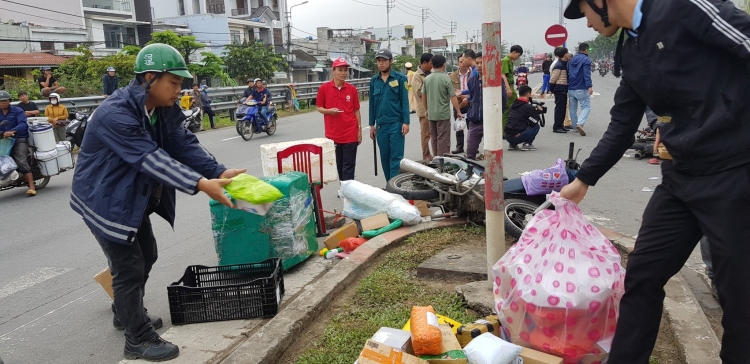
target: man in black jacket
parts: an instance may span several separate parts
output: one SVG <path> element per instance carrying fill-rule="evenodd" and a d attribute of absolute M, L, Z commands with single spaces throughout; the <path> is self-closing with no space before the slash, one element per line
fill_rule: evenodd
<path fill-rule="evenodd" d="M 679 272 L 704 233 L 708 237 L 719 300 L 724 313 L 721 358 L 724 363 L 750 363 L 750 310 L 748 306 L 750 299 L 750 265 L 746 263 L 750 254 L 750 231 L 747 227 L 746 211 L 750 202 L 750 105 L 746 100 L 750 92 L 750 15 L 736 8 L 729 0 L 571 0 L 565 12 L 568 19 L 587 18 L 589 26 L 605 36 L 613 36 L 619 29 L 623 29 L 615 57 L 614 75 L 619 77 L 622 67 L 623 79 L 616 93 L 608 130 L 578 172 L 576 180 L 562 190 L 561 195 L 579 203 L 588 191 L 620 158 L 631 145 L 647 105 L 659 116 L 661 138 L 674 160 L 662 162 L 663 182 L 655 190 L 645 212 L 634 250 L 629 256 L 620 313 L 609 359 L 610 364 L 647 364 L 657 338 L 665 293 L 663 287 L 671 277 Z M 707 82 L 694 82 L 697 74 Z M 630 37 L 624 40 L 625 31 Z"/>
<path fill-rule="evenodd" d="M 505 131 L 506 139 L 510 145 L 509 150 L 519 150 L 518 144 L 522 144 L 520 150 L 527 151 L 537 150 L 533 143 L 540 129 L 540 120 L 539 115 L 542 110 L 541 107 L 532 105 L 530 97 L 532 90 L 529 86 L 521 86 L 519 89 L 519 97 L 515 100 L 510 109 L 508 116 L 508 121 L 505 127 Z"/>
<path fill-rule="evenodd" d="M 553 61 L 551 55 L 547 55 L 545 60 L 542 64 L 543 78 L 543 82 L 542 87 L 540 93 L 544 98 L 546 94 L 551 94 L 552 92 L 550 88 L 551 68 Z"/>

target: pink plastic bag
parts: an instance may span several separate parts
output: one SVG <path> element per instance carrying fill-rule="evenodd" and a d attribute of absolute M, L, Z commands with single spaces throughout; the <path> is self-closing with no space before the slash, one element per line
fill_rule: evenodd
<path fill-rule="evenodd" d="M 619 253 L 609 240 L 585 219 L 576 204 L 560 197 L 558 193 L 552 193 L 550 199 L 556 210 L 545 210 L 536 215 L 528 225 L 520 239 L 493 267 L 495 307 L 507 334 L 514 343 L 563 357 L 565 363 L 600 363 L 610 349 L 616 326 L 620 299 L 625 290 L 623 286 L 625 271 L 621 265 Z"/>

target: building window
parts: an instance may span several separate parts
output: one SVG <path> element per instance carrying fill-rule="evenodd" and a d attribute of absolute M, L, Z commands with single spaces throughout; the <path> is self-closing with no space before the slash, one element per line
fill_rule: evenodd
<path fill-rule="evenodd" d="M 274 45 L 284 46 L 283 35 L 283 30 L 280 28 L 273 28 Z"/>
<path fill-rule="evenodd" d="M 41 43 L 40 41 L 41 50 L 44 51 L 54 51 L 55 49 L 55 47 L 54 42 L 46 41 L 42 41 Z"/>
<path fill-rule="evenodd" d="M 279 5 L 279 4 L 278 0 L 274 0 L 273 3 L 273 7 L 274 9 L 278 9 Z"/>
<path fill-rule="evenodd" d="M 76 43 L 65 42 L 64 45 L 64 49 L 66 49 L 66 50 L 75 48 L 79 45 Z"/>
<path fill-rule="evenodd" d="M 221 14 L 225 14 L 225 7 L 224 0 L 206 0 L 206 13 Z"/>
<path fill-rule="evenodd" d="M 265 4 L 264 0 L 258 0 L 258 4 L 259 8 L 260 6 L 264 6 Z"/>
<path fill-rule="evenodd" d="M 248 42 L 250 42 L 255 39 L 255 33 L 254 29 L 249 29 L 247 38 Z"/>
<path fill-rule="evenodd" d="M 230 30 L 230 36 L 232 44 L 240 44 L 241 42 L 241 40 L 240 31 L 234 30 Z"/>
<path fill-rule="evenodd" d="M 193 14 L 200 14 L 200 1 L 198 0 L 193 0 Z"/>
<path fill-rule="evenodd" d="M 128 44 L 137 45 L 136 38 L 135 28 L 127 28 L 119 25 L 105 24 L 103 25 L 105 40 L 105 47 L 108 48 L 119 49 Z"/>
<path fill-rule="evenodd" d="M 405 30 L 405 35 L 407 39 L 413 39 L 413 29 L 408 28 L 406 29 Z"/>
<path fill-rule="evenodd" d="M 184 0 L 178 0 L 179 15 L 182 16 L 186 15 L 185 12 L 185 7 Z"/>

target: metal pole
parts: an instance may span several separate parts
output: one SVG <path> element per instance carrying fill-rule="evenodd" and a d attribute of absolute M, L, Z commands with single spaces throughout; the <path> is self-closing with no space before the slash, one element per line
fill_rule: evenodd
<path fill-rule="evenodd" d="M 288 6 L 288 1 L 285 1 L 286 14 L 287 20 L 287 49 L 288 55 L 287 53 L 288 67 L 289 77 L 290 83 L 294 83 L 293 73 L 291 64 L 293 58 L 291 50 L 292 39 L 291 36 L 291 12 Z"/>
<path fill-rule="evenodd" d="M 492 281 L 492 267 L 505 253 L 504 203 L 503 194 L 503 155 L 502 122 L 489 122 L 502 120 L 502 110 L 507 105 L 502 105 L 502 89 L 501 18 L 501 0 L 482 0 L 483 7 L 482 16 L 482 38 L 484 51 L 483 86 L 483 119 L 488 121 L 484 126 L 484 152 L 487 168 L 485 174 L 486 226 L 488 277 Z"/>
<path fill-rule="evenodd" d="M 559 23 L 560 25 L 564 25 L 564 4 L 563 0 L 560 0 L 559 15 Z"/>

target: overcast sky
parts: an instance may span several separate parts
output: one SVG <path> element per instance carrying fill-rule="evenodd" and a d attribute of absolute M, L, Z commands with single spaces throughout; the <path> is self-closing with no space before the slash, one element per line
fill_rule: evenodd
<path fill-rule="evenodd" d="M 307 4 L 295 7 L 292 12 L 293 38 L 306 37 L 309 33 L 316 35 L 316 28 L 326 26 L 332 28 L 352 28 L 385 27 L 387 20 L 385 0 L 309 0 Z M 426 21 L 424 31 L 427 37 L 435 38 L 450 32 L 449 22 L 454 21 L 458 23 L 458 40 L 465 40 L 467 31 L 470 38 L 475 31 L 481 29 L 481 8 L 482 0 L 395 0 L 396 8 L 392 9 L 390 15 L 390 26 L 404 24 L 415 26 L 415 37 L 422 38 L 421 7 L 430 8 L 430 18 Z M 524 47 L 537 53 L 551 52 L 544 39 L 544 32 L 549 26 L 558 22 L 559 16 L 559 0 L 502 0 L 502 38 L 507 41 Z M 568 46 L 575 45 L 582 41 L 594 38 L 596 33 L 586 27 L 585 19 L 567 22 L 569 35 Z M 289 0 L 289 6 L 301 3 L 303 0 Z M 568 0 L 563 0 L 566 6 Z"/>

